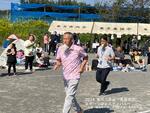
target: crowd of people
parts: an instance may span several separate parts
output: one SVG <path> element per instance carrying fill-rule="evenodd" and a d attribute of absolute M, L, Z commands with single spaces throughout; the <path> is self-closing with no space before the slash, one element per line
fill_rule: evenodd
<path fill-rule="evenodd" d="M 32 34 L 30 35 L 29 36 L 28 40 L 26 40 L 24 46 L 25 46 L 25 50 L 17 50 L 15 46 L 16 45 L 12 43 L 12 47 L 11 45 L 7 52 L 8 60 L 7 58 L 8 70 L 8 75 L 10 75 L 11 67 L 13 67 L 14 73 L 15 76 L 16 74 L 16 63 L 23 64 L 25 65 L 25 72 L 32 72 L 34 71 L 33 66 L 33 61 L 36 60 L 36 66 L 41 67 L 45 67 L 50 66 L 50 61 L 49 63 L 51 52 L 55 56 L 57 52 L 59 47 L 63 45 L 62 40 L 62 36 L 54 32 L 54 34 L 50 35 L 47 32 L 43 37 L 43 44 L 39 43 L 41 42 L 36 43 L 36 36 Z M 125 71 L 123 72 L 133 71 L 137 69 L 144 71 L 146 71 L 146 62 L 141 50 L 140 50 L 135 46 L 137 46 L 136 40 L 137 39 L 133 38 L 132 42 L 133 44 L 132 48 L 134 49 L 130 49 L 128 56 L 129 57 L 126 57 L 125 52 L 126 51 L 123 47 L 119 46 L 115 48 L 108 41 L 108 45 L 113 49 L 115 56 L 115 58 L 113 62 L 112 70 L 117 71 Z M 86 53 L 91 52 L 92 52 L 95 54 L 97 54 L 98 48 L 99 47 L 101 42 L 98 40 L 96 40 L 94 41 L 90 49 L 90 42 L 83 43 L 80 43 L 80 40 L 79 35 L 74 33 L 73 36 L 74 44 L 81 46 L 85 51 Z M 93 59 L 93 60 L 92 64 L 88 62 L 86 66 L 86 70 L 95 70 L 97 67 L 98 63 L 98 59 Z M 147 54 L 148 59 L 147 64 L 150 64 L 150 48 L 149 51 Z"/>
<path fill-rule="evenodd" d="M 16 64 L 18 61 L 18 59 L 24 58 L 25 72 L 34 72 L 33 66 L 33 62 L 35 58 L 36 60 L 36 64 L 37 62 L 39 67 L 46 66 L 46 67 L 50 65 L 50 57 L 51 51 L 55 56 L 56 54 L 56 61 L 54 65 L 54 70 L 57 70 L 61 65 L 63 68 L 63 75 L 64 85 L 66 93 L 66 96 L 63 109 L 63 113 L 69 113 L 69 112 L 72 106 L 76 112 L 79 113 L 83 113 L 82 109 L 78 103 L 75 97 L 79 82 L 80 82 L 80 75 L 84 72 L 87 67 L 86 66 L 91 64 L 88 62 L 88 44 L 81 44 L 79 43 L 79 39 L 76 35 L 69 32 L 64 33 L 61 44 L 61 36 L 59 35 L 55 32 L 54 35 L 50 36 L 46 33 L 43 37 L 43 41 L 44 47 L 41 47 L 41 43 L 36 43 L 36 37 L 34 34 L 30 34 L 24 45 L 25 49 L 24 51 L 22 50 L 17 51 L 16 47 L 14 43 L 11 44 L 8 49 L 6 54 L 7 54 L 8 75 L 10 76 L 11 74 L 11 67 L 13 67 L 13 71 L 15 76 L 16 74 Z M 105 91 L 106 91 L 110 83 L 111 82 L 106 80 L 110 72 L 111 71 L 116 69 L 126 71 L 133 70 L 137 67 L 135 66 L 136 64 L 138 69 L 144 70 L 146 69 L 146 65 L 144 57 L 142 56 L 142 52 L 136 48 L 132 49 L 129 53 L 130 58 L 132 59 L 127 58 L 122 47 L 120 45 L 116 48 L 115 48 L 109 43 L 108 38 L 107 36 L 103 36 L 100 40 L 96 42 L 92 45 L 93 51 L 97 58 L 96 60 L 96 64 L 91 63 L 93 64 L 91 65 L 97 66 L 95 68 L 91 68 L 96 70 L 96 81 L 100 84 L 100 88 L 99 95 L 105 95 Z M 150 64 L 150 48 L 149 46 L 149 51 L 147 54 L 148 57 L 147 64 Z M 21 62 L 20 59 L 19 62 Z"/>

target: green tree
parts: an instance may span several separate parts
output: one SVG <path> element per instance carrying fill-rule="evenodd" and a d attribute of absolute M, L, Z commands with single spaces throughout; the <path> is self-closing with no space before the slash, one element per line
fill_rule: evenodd
<path fill-rule="evenodd" d="M 37 41 L 41 42 L 43 39 L 43 35 L 47 32 L 48 32 L 49 25 L 46 23 L 42 21 L 30 21 L 20 22 L 12 23 L 9 21 L 5 19 L 0 19 L 0 38 L 1 40 L 2 41 L 8 37 L 8 36 L 12 34 L 16 34 L 19 38 L 24 39 L 24 40 L 27 39 L 28 35 L 31 33 L 36 35 L 37 39 Z M 1 44 L 2 42 L 0 42 Z"/>

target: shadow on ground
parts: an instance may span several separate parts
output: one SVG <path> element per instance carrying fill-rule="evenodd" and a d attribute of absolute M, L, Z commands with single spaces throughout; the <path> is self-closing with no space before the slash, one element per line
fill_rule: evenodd
<path fill-rule="evenodd" d="M 33 73 L 21 72 L 17 72 L 16 74 L 17 76 L 24 75 L 32 74 Z M 0 77 L 3 77 L 8 76 L 8 73 L 2 73 L 1 72 Z M 13 76 L 13 73 L 11 73 L 11 76 Z"/>
<path fill-rule="evenodd" d="M 105 92 L 107 95 L 112 94 L 120 93 L 129 91 L 129 89 L 125 87 L 121 87 L 123 88 L 113 88 L 110 90 L 105 91 Z"/>
<path fill-rule="evenodd" d="M 41 68 L 35 70 L 38 71 L 50 70 L 53 68 L 51 67 L 49 68 Z"/>
<path fill-rule="evenodd" d="M 115 110 L 111 110 L 108 108 L 94 108 L 86 110 L 85 109 L 84 113 L 113 113 L 114 111 Z"/>

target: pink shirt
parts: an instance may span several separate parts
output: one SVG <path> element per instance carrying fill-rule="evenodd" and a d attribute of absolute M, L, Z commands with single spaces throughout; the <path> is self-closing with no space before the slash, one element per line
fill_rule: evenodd
<path fill-rule="evenodd" d="M 45 35 L 44 38 L 44 44 L 48 44 L 49 42 L 49 37 Z"/>
<path fill-rule="evenodd" d="M 57 54 L 56 59 L 60 59 L 63 67 L 63 76 L 65 80 L 76 79 L 80 79 L 80 72 L 79 74 L 80 68 L 80 64 L 82 63 L 82 59 L 87 56 L 87 54 L 82 47 L 78 46 L 73 44 L 66 52 L 63 52 L 63 49 L 61 45 L 59 48 Z"/>

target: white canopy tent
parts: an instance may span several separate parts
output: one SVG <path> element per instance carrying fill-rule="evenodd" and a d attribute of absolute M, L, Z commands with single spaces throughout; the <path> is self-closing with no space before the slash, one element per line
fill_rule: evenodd
<path fill-rule="evenodd" d="M 61 34 L 65 33 L 63 32 L 81 33 L 88 33 L 105 34 L 116 34 L 118 36 L 125 35 L 123 34 L 128 35 L 142 35 L 140 36 L 145 35 L 150 36 L 150 24 L 134 23 L 116 23 L 100 22 L 77 22 L 71 21 L 73 22 L 69 21 L 53 21 L 50 26 L 49 31 L 49 32 L 53 33 L 52 32 L 56 31 Z"/>
<path fill-rule="evenodd" d="M 14 34 L 12 34 L 6 39 L 11 39 L 15 40 L 19 38 Z"/>
<path fill-rule="evenodd" d="M 52 33 L 55 31 L 59 33 L 60 34 L 64 34 L 65 32 L 80 33 L 91 33 L 93 23 L 91 22 L 76 22 L 62 21 L 53 21 L 50 26 L 49 30 L 48 31 Z"/>
<path fill-rule="evenodd" d="M 6 67 L 7 59 L 7 54 L 6 56 L 7 50 L 10 48 L 10 44 L 2 53 L 0 56 L 0 66 L 2 66 Z M 25 41 L 21 39 L 17 39 L 11 43 L 14 43 L 16 46 L 17 50 L 23 50 L 24 52 L 25 46 L 24 48 L 24 43 Z"/>
<path fill-rule="evenodd" d="M 136 35 L 137 31 L 137 25 L 133 23 L 109 23 L 99 22 L 95 22 L 93 30 L 93 33 L 102 34 L 113 34 L 122 35 L 124 34 L 129 35 L 127 34 L 132 35 Z"/>

